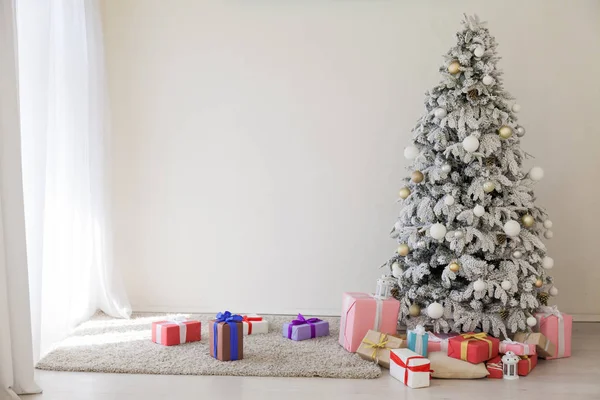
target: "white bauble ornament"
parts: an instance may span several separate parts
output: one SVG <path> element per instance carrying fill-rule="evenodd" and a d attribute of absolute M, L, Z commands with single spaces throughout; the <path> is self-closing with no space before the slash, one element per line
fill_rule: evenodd
<path fill-rule="evenodd" d="M 518 104 L 513 104 L 511 108 L 514 113 L 518 113 L 521 109 L 521 106 Z"/>
<path fill-rule="evenodd" d="M 529 172 L 529 178 L 535 181 L 540 181 L 544 176 L 544 171 L 541 167 L 537 167 L 538 166 L 531 168 L 531 170 Z"/>
<path fill-rule="evenodd" d="M 419 151 L 417 148 L 417 147 L 410 145 L 412 146 L 407 146 L 404 150 L 404 157 L 409 160 L 413 160 L 414 159 L 419 155 Z"/>
<path fill-rule="evenodd" d="M 451 170 L 451 166 L 448 164 L 443 164 L 441 168 L 442 172 L 447 173 L 449 173 Z"/>
<path fill-rule="evenodd" d="M 417 243 L 417 248 L 425 248 L 426 244 L 425 241 L 421 240 L 420 239 Z"/>
<path fill-rule="evenodd" d="M 519 235 L 521 229 L 520 225 L 517 221 L 513 220 L 507 221 L 504 225 L 503 229 L 506 235 L 510 237 L 514 237 Z"/>
<path fill-rule="evenodd" d="M 488 86 L 493 84 L 494 80 L 490 75 L 487 75 L 483 77 L 482 82 L 484 85 Z"/>
<path fill-rule="evenodd" d="M 521 137 L 525 135 L 526 131 L 524 127 L 522 126 L 518 126 L 516 130 L 517 134 L 517 136 Z"/>
<path fill-rule="evenodd" d="M 392 275 L 397 278 L 401 278 L 399 277 L 401 276 L 403 271 L 402 270 L 399 264 L 400 263 L 394 262 L 392 265 Z"/>
<path fill-rule="evenodd" d="M 435 302 L 430 304 L 427 308 L 427 314 L 430 318 L 435 319 L 441 318 L 443 315 L 444 311 L 443 306 L 439 303 Z"/>
<path fill-rule="evenodd" d="M 554 261 L 551 257 L 547 256 L 545 256 L 542 260 L 542 267 L 545 269 L 552 269 L 554 265 Z"/>
<path fill-rule="evenodd" d="M 402 223 L 399 221 L 397 221 L 394 225 L 394 229 L 396 230 L 400 230 L 402 227 Z"/>
<path fill-rule="evenodd" d="M 442 108 L 436 108 L 434 111 L 434 116 L 439 119 L 446 117 L 447 113 L 446 109 Z"/>
<path fill-rule="evenodd" d="M 474 55 L 477 57 L 482 57 L 485 51 L 484 47 L 482 46 L 477 46 L 474 50 Z"/>
<path fill-rule="evenodd" d="M 435 223 L 437 224 L 433 224 L 430 228 L 430 233 L 431 237 L 435 239 L 440 240 L 444 239 L 445 236 L 447 231 L 446 227 L 443 224 L 439 223 Z"/>
<path fill-rule="evenodd" d="M 512 256 L 516 259 L 520 259 L 523 255 L 521 251 L 517 250 L 515 250 L 512 254 Z"/>
<path fill-rule="evenodd" d="M 504 289 L 506 291 L 510 290 L 512 286 L 511 282 L 507 280 L 503 280 L 501 284 L 502 289 Z"/>
<path fill-rule="evenodd" d="M 483 183 L 483 188 L 484 192 L 489 193 L 495 190 L 495 185 L 494 183 L 490 181 L 487 181 Z"/>
<path fill-rule="evenodd" d="M 471 135 L 464 138 L 462 142 L 463 146 L 466 151 L 471 153 L 476 151 L 478 149 L 479 145 L 479 141 L 475 136 Z"/>
<path fill-rule="evenodd" d="M 455 200 L 453 196 L 451 195 L 446 195 L 444 199 L 444 203 L 449 206 L 453 205 L 455 202 Z"/>
<path fill-rule="evenodd" d="M 558 289 L 554 286 L 552 286 L 549 290 L 549 294 L 552 296 L 557 296 L 558 294 Z"/>
<path fill-rule="evenodd" d="M 465 234 L 461 231 L 455 231 L 454 233 L 454 237 L 458 239 L 462 238 L 464 235 Z"/>
<path fill-rule="evenodd" d="M 535 317 L 531 316 L 527 318 L 526 322 L 529 327 L 533 327 L 537 325 L 537 319 Z"/>
<path fill-rule="evenodd" d="M 553 222 L 550 220 L 545 220 L 543 223 L 544 228 L 549 229 L 553 227 Z"/>
<path fill-rule="evenodd" d="M 552 239 L 553 237 L 553 231 L 549 230 L 544 233 L 544 237 L 547 239 Z"/>
<path fill-rule="evenodd" d="M 480 292 L 486 289 L 486 284 L 482 279 L 478 279 L 478 280 L 474 282 L 473 287 L 475 291 Z"/>
<path fill-rule="evenodd" d="M 480 217 L 484 215 L 485 213 L 485 209 L 484 207 L 480 205 L 476 205 L 473 209 L 473 212 L 475 216 Z"/>

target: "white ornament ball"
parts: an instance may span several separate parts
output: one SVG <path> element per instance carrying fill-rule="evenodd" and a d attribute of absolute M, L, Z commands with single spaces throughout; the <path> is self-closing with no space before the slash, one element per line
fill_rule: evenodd
<path fill-rule="evenodd" d="M 443 224 L 439 223 L 435 223 L 437 224 L 433 224 L 430 228 L 430 233 L 431 237 L 435 239 L 440 240 L 444 239 L 445 236 L 447 231 L 446 227 Z"/>
<path fill-rule="evenodd" d="M 536 167 L 538 166 L 531 168 L 530 172 L 529 170 L 529 178 L 535 181 L 540 181 L 544 176 L 544 170 L 540 167 Z"/>
<path fill-rule="evenodd" d="M 519 259 L 522 258 L 523 255 L 521 251 L 517 250 L 515 250 L 512 255 L 515 259 Z"/>
<path fill-rule="evenodd" d="M 551 257 L 547 256 L 545 256 L 542 260 L 542 267 L 545 269 L 552 269 L 554 265 L 554 261 Z"/>
<path fill-rule="evenodd" d="M 484 215 L 485 213 L 485 209 L 484 207 L 480 205 L 476 205 L 473 209 L 473 212 L 475 216 L 480 217 Z"/>
<path fill-rule="evenodd" d="M 488 86 L 493 84 L 494 80 L 490 75 L 487 75 L 483 77 L 482 81 L 484 85 Z"/>
<path fill-rule="evenodd" d="M 549 290 L 549 294 L 552 296 L 557 296 L 558 294 L 558 289 L 554 286 L 552 286 Z"/>
<path fill-rule="evenodd" d="M 521 106 L 518 104 L 513 104 L 511 108 L 514 113 L 518 113 L 521 109 Z"/>
<path fill-rule="evenodd" d="M 403 271 L 402 270 L 400 266 L 397 262 L 394 262 L 392 265 L 392 275 L 397 278 L 401 278 L 399 277 L 401 276 Z"/>
<path fill-rule="evenodd" d="M 504 225 L 503 229 L 506 235 L 510 237 L 514 237 L 519 235 L 521 229 L 520 225 L 517 221 L 513 220 L 507 221 Z"/>
<path fill-rule="evenodd" d="M 464 235 L 462 231 L 455 231 L 454 233 L 454 237 L 459 239 L 463 237 Z"/>
<path fill-rule="evenodd" d="M 441 168 L 442 172 L 447 173 L 449 173 L 451 170 L 451 166 L 448 164 L 443 164 Z"/>
<path fill-rule="evenodd" d="M 544 237 L 547 239 L 552 239 L 553 237 L 553 231 L 549 230 L 544 233 Z"/>
<path fill-rule="evenodd" d="M 404 150 L 404 157 L 409 160 L 413 160 L 414 159 L 419 155 L 419 151 L 416 147 L 411 145 L 412 146 L 407 146 Z"/>
<path fill-rule="evenodd" d="M 518 126 L 516 130 L 517 132 L 517 136 L 521 137 L 525 135 L 526 131 L 524 127 L 522 126 Z"/>
<path fill-rule="evenodd" d="M 478 279 L 478 280 L 474 282 L 473 287 L 475 291 L 480 292 L 486 289 L 486 284 L 482 279 Z"/>
<path fill-rule="evenodd" d="M 444 118 L 447 114 L 447 113 L 446 109 L 442 108 L 436 108 L 434 111 L 434 116 L 439 119 L 440 119 Z"/>
<path fill-rule="evenodd" d="M 531 316 L 527 318 L 526 322 L 529 327 L 533 327 L 537 325 L 537 319 L 535 317 Z"/>
<path fill-rule="evenodd" d="M 474 55 L 477 57 L 482 57 L 485 51 L 484 47 L 482 46 L 477 46 L 474 51 Z"/>
<path fill-rule="evenodd" d="M 402 223 L 399 221 L 397 221 L 394 225 L 394 229 L 396 230 L 400 230 L 402 227 Z"/>
<path fill-rule="evenodd" d="M 549 229 L 553 227 L 553 222 L 550 220 L 545 220 L 543 223 L 544 228 Z"/>
<path fill-rule="evenodd" d="M 503 280 L 501 284 L 502 289 L 504 289 L 506 291 L 510 290 L 512 286 L 511 282 L 507 280 Z"/>
<path fill-rule="evenodd" d="M 462 142 L 463 146 L 466 151 L 471 153 L 476 151 L 478 149 L 479 145 L 479 141 L 475 136 L 471 135 L 464 138 Z"/>
<path fill-rule="evenodd" d="M 427 314 L 430 318 L 435 319 L 441 318 L 443 315 L 444 311 L 443 306 L 439 303 L 435 302 L 430 304 L 427 308 Z"/>
<path fill-rule="evenodd" d="M 444 203 L 449 206 L 453 205 L 455 202 L 455 200 L 453 196 L 451 195 L 446 195 L 444 199 Z"/>

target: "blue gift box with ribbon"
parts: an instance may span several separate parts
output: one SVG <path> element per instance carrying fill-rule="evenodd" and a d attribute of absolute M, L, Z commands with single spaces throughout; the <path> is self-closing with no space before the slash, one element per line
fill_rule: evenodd
<path fill-rule="evenodd" d="M 407 333 L 407 340 L 408 342 L 407 347 L 414 352 L 426 358 L 428 354 L 428 335 L 422 325 L 418 325 L 414 330 L 409 330 Z"/>
<path fill-rule="evenodd" d="M 309 339 L 322 336 L 329 336 L 329 322 L 316 318 L 312 318 L 306 319 L 302 314 L 298 314 L 297 319 L 293 320 L 289 323 L 285 323 L 283 326 L 283 336 L 289 339 L 297 341 Z"/>
<path fill-rule="evenodd" d="M 228 311 L 220 312 L 216 315 L 216 319 L 209 322 L 209 339 L 210 355 L 215 358 L 221 361 L 230 361 L 241 360 L 243 357 L 243 317 L 239 315 L 235 315 Z"/>

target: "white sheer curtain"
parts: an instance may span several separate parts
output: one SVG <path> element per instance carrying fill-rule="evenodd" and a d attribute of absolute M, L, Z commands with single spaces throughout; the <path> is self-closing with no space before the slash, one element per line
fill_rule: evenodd
<path fill-rule="evenodd" d="M 0 0 L 0 400 L 11 399 L 18 399 L 17 394 L 37 393 L 41 391 L 34 382 L 30 315 L 29 311 L 27 258 L 25 248 L 25 230 L 21 168 L 18 92 L 17 87 L 15 14 L 13 0 Z"/>
<path fill-rule="evenodd" d="M 17 6 L 24 194 L 30 277 L 32 318 L 35 356 L 43 354 L 57 341 L 63 338 L 75 325 L 91 316 L 98 309 L 117 317 L 129 317 L 131 309 L 119 275 L 114 267 L 112 256 L 109 169 L 109 120 L 103 52 L 103 44 L 98 2 L 93 0 L 17 0 Z"/>

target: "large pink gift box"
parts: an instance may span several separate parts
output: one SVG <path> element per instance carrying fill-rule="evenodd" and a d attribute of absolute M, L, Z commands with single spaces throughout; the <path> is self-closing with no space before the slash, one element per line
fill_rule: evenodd
<path fill-rule="evenodd" d="M 571 351 L 572 321 L 572 316 L 560 312 L 556 306 L 541 306 L 534 315 L 538 322 L 533 331 L 541 333 L 551 342 L 555 345 L 556 349 L 555 355 L 545 359 L 553 359 L 571 357 Z"/>
<path fill-rule="evenodd" d="M 339 342 L 348 352 L 356 352 L 360 345 L 362 340 L 370 329 L 386 334 L 395 335 L 397 331 L 398 316 L 400 305 L 399 301 L 393 298 L 379 299 L 367 293 L 351 292 L 347 292 L 343 294 L 343 305 L 340 325 Z"/>

